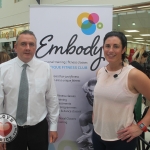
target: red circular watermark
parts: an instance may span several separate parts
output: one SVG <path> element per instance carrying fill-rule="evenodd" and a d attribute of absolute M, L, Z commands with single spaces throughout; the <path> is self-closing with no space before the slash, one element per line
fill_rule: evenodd
<path fill-rule="evenodd" d="M 8 143 L 15 139 L 16 136 L 18 132 L 18 127 L 16 122 L 14 118 L 11 116 L 7 114 L 3 113 L 4 114 L 0 114 L 0 142 Z"/>

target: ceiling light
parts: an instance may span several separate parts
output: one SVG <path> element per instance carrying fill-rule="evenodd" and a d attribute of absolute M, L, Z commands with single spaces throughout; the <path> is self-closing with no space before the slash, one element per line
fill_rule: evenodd
<path fill-rule="evenodd" d="M 113 17 L 117 17 L 116 13 L 115 15 L 114 13 Z"/>
<path fill-rule="evenodd" d="M 150 40 L 145 40 L 148 42 L 150 42 Z"/>
<path fill-rule="evenodd" d="M 146 41 L 144 40 L 135 40 L 138 41 Z"/>
<path fill-rule="evenodd" d="M 140 43 L 138 42 L 131 42 L 134 43 Z"/>
<path fill-rule="evenodd" d="M 8 30 L 10 28 L 3 28 L 1 29 L 0 27 L 0 30 Z"/>
<path fill-rule="evenodd" d="M 120 26 L 120 24 L 117 25 Z"/>
<path fill-rule="evenodd" d="M 147 11 L 144 10 L 140 10 L 142 11 L 136 11 L 136 13 L 145 13 Z"/>
<path fill-rule="evenodd" d="M 146 45 L 148 43 L 142 43 L 140 44 L 145 44 Z"/>
<path fill-rule="evenodd" d="M 132 35 L 124 35 L 127 37 L 132 37 Z"/>
<path fill-rule="evenodd" d="M 135 22 L 133 22 L 132 25 L 135 25 Z"/>
<path fill-rule="evenodd" d="M 140 37 L 138 38 L 132 38 L 135 39 L 144 39 Z"/>
<path fill-rule="evenodd" d="M 126 32 L 140 32 L 137 30 L 123 30 Z"/>
<path fill-rule="evenodd" d="M 134 42 L 132 41 L 126 41 L 129 42 Z"/>
<path fill-rule="evenodd" d="M 150 36 L 150 34 L 140 34 L 140 36 Z"/>
<path fill-rule="evenodd" d="M 133 8 L 126 8 L 124 9 L 118 9 L 113 11 L 120 11 L 129 10 Z"/>
<path fill-rule="evenodd" d="M 21 26 L 18 24 L 19 25 L 15 25 L 4 27 L 0 27 L 0 30 L 4 30 L 12 28 L 16 28 L 15 27 L 17 28 Z M 23 26 L 27 26 L 28 28 L 29 24 L 30 23 L 24 23 L 20 25 Z"/>
<path fill-rule="evenodd" d="M 136 14 L 136 11 L 132 11 L 134 12 L 127 12 L 127 14 Z"/>
<path fill-rule="evenodd" d="M 136 7 L 139 8 L 150 7 L 150 5 L 147 5 L 145 6 Z"/>
<path fill-rule="evenodd" d="M 118 13 L 118 15 L 126 15 L 126 13 Z"/>

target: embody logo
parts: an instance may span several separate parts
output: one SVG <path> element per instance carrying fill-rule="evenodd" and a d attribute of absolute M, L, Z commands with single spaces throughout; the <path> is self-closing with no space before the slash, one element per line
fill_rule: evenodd
<path fill-rule="evenodd" d="M 17 124 L 14 118 L 11 116 L 7 114 L 0 114 L 0 142 L 3 142 L 8 143 L 12 141 L 16 137 L 18 130 Z"/>
<path fill-rule="evenodd" d="M 76 42 L 78 42 L 78 38 L 80 34 L 80 32 L 78 36 L 78 34 L 73 34 L 70 38 L 67 44 L 65 45 L 58 45 L 53 42 L 54 36 L 53 34 L 46 35 L 40 39 L 39 43 L 39 47 L 37 49 L 35 54 L 36 58 L 42 58 L 48 55 L 54 54 L 55 55 L 59 54 L 68 56 L 69 55 L 73 55 L 77 56 L 82 55 L 87 56 L 85 55 L 95 56 L 94 58 L 93 56 L 93 61 L 91 62 L 90 69 L 91 71 L 95 71 L 99 66 L 101 62 L 101 60 L 105 61 L 105 59 L 102 55 L 102 46 L 100 46 L 100 42 L 101 38 L 100 35 L 96 35 L 86 46 L 80 45 L 76 45 Z M 86 12 L 82 13 L 77 17 L 77 23 L 81 30 L 85 35 L 91 35 L 95 32 L 97 28 L 100 29 L 104 28 L 103 27 L 103 23 L 99 22 L 100 18 L 96 13 L 92 13 L 90 14 Z M 74 24 L 74 19 L 73 22 Z M 62 35 L 61 33 L 60 36 Z"/>
<path fill-rule="evenodd" d="M 77 23 L 79 27 L 80 27 L 82 32 L 86 35 L 92 35 L 96 30 L 96 26 L 98 29 L 102 29 L 103 27 L 103 23 L 99 22 L 100 18 L 98 15 L 99 14 L 94 13 L 88 14 L 90 13 L 84 12 L 80 14 L 77 18 Z"/>

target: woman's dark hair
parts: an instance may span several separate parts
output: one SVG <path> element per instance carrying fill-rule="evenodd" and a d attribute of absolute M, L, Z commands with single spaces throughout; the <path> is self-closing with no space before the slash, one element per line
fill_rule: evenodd
<path fill-rule="evenodd" d="M 103 42 L 103 46 L 107 38 L 114 36 L 118 37 L 120 40 L 122 45 L 122 49 L 124 49 L 126 47 L 127 49 L 127 39 L 124 34 L 124 33 L 116 31 L 110 31 L 112 32 L 108 32 L 105 36 Z M 126 53 L 124 52 L 122 55 L 122 61 L 124 61 L 126 57 Z"/>
<path fill-rule="evenodd" d="M 138 59 L 139 57 L 141 59 L 143 56 L 144 58 L 148 57 L 148 53 L 143 49 L 140 49 L 136 51 L 132 57 L 133 62 L 134 61 Z"/>
<path fill-rule="evenodd" d="M 140 52 L 136 55 L 136 57 L 134 58 L 138 59 Z"/>
<path fill-rule="evenodd" d="M 145 50 L 144 53 L 141 55 L 145 58 L 148 57 L 148 54 Z"/>

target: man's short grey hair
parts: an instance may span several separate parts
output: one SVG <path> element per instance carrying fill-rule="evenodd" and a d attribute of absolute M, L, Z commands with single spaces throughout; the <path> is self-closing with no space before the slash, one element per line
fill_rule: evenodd
<path fill-rule="evenodd" d="M 28 34 L 34 36 L 36 40 L 36 37 L 34 33 L 32 31 L 28 30 L 25 30 L 23 31 L 19 34 L 17 35 L 16 39 L 16 43 L 17 43 L 20 35 L 24 34 Z"/>

